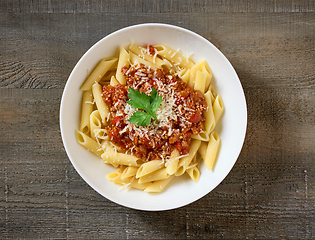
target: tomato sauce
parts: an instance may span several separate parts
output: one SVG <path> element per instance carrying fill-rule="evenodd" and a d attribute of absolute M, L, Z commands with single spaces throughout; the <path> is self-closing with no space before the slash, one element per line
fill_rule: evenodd
<path fill-rule="evenodd" d="M 137 64 L 129 68 L 125 67 L 121 69 L 122 74 L 126 77 L 127 85 L 118 85 L 114 86 L 106 85 L 103 86 L 103 99 L 110 109 L 111 117 L 109 125 L 105 128 L 110 139 L 113 143 L 122 149 L 129 151 L 134 155 L 145 160 L 164 159 L 170 156 L 175 147 L 183 155 L 188 154 L 192 134 L 198 134 L 203 128 L 205 120 L 204 113 L 207 109 L 207 105 L 203 94 L 199 91 L 194 90 L 177 76 L 170 74 L 167 70 L 163 69 L 153 70 L 144 66 L 143 64 Z M 128 86 L 134 89 L 150 95 L 153 86 L 156 88 L 160 96 L 162 96 L 164 103 L 164 107 L 172 101 L 171 113 L 167 112 L 169 115 L 164 120 L 161 114 L 161 125 L 152 118 L 150 125 L 145 127 L 137 126 L 128 121 L 130 116 L 126 110 L 129 107 L 126 102 L 128 99 Z"/>

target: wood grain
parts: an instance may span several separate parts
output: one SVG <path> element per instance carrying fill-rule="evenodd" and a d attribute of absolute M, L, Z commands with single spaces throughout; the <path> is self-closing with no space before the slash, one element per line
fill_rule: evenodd
<path fill-rule="evenodd" d="M 165 14 L 159 14 L 152 18 L 152 14 L 137 15 L 133 14 L 126 14 L 123 18 L 119 15 L 110 14 L 104 17 L 109 21 L 102 21 L 104 15 L 96 14 L 83 15 L 45 14 L 0 14 L 1 24 L 1 31 L 6 33 L 1 40 L 3 44 L 0 47 L 4 59 L 1 63 L 0 82 L 0 87 L 37 88 L 62 88 L 73 67 L 83 54 L 94 44 L 108 34 L 122 27 L 144 22 L 163 22 L 178 25 L 193 30 L 208 39 L 225 54 L 237 71 L 243 84 L 249 84 L 253 86 L 261 86 L 270 81 L 274 82 L 276 77 L 278 85 L 284 84 L 292 86 L 298 85 L 313 86 L 315 77 L 313 72 L 314 68 L 312 61 L 314 57 L 314 14 L 310 13 L 300 14 L 268 14 L 264 13 L 246 14 L 224 14 L 207 15 L 193 14 L 175 14 L 171 15 Z M 244 82 L 243 71 L 251 75 L 249 81 Z M 256 71 L 257 65 L 262 66 Z M 196 24 L 201 22 L 205 24 Z"/>
<path fill-rule="evenodd" d="M 0 2 L 0 128 L 0 239 L 105 239 L 257 239 L 313 239 L 315 235 L 314 221 L 315 217 L 315 166 L 315 30 L 314 1 L 187 1 L 15 1 Z M 184 27 L 203 36 L 217 46 L 231 62 L 240 78 L 246 96 L 248 111 L 248 127 L 244 146 L 237 162 L 227 178 L 213 191 L 194 203 L 178 209 L 161 212 L 144 212 L 122 207 L 102 197 L 84 182 L 69 161 L 62 144 L 59 127 L 59 109 L 62 92 L 69 74 L 82 55 L 96 42 L 111 32 L 130 25 L 146 22 L 162 22 Z"/>
<path fill-rule="evenodd" d="M 314 12 L 314 0 L 298 0 L 276 1 L 270 0 L 262 1 L 240 0 L 193 0 L 171 0 L 167 1 L 151 0 L 129 0 L 125 1 L 121 0 L 109 0 L 105 1 L 99 0 L 77 1 L 78 0 L 59 1 L 55 0 L 51 1 L 43 1 L 39 0 L 28 2 L 29 1 L 12 0 L 10 1 L 2 1 L 0 5 L 2 12 L 25 13 L 23 12 L 38 13 L 93 13 L 115 13 L 119 14 L 124 13 L 197 13 L 230 12 L 234 13 L 238 12 Z"/>

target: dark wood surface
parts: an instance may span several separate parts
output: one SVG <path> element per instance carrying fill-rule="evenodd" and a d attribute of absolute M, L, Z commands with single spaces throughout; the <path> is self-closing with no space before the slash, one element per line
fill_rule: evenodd
<path fill-rule="evenodd" d="M 96 1 L 28 1 L 22 0 L 4 1 L 0 3 L 0 226 L 0 239 L 104 239 L 140 239 L 186 239 L 203 238 L 226 239 L 311 239 L 315 238 L 315 56 L 315 0 L 223 1 L 174 1 L 126 1 L 120 0 Z M 96 42 L 111 32 L 127 26 L 146 22 L 163 22 L 187 28 L 205 37 L 220 49 L 231 62 L 239 76 L 246 96 L 248 111 L 248 129 L 243 149 L 233 169 L 224 181 L 214 190 L 201 199 L 185 207 L 163 212 L 143 212 L 122 207 L 102 197 L 86 184 L 73 168 L 65 152 L 61 139 L 59 127 L 59 109 L 62 92 L 71 70 L 82 55 Z"/>

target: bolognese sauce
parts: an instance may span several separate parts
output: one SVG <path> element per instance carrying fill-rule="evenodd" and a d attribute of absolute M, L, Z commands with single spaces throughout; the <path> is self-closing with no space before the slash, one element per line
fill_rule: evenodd
<path fill-rule="evenodd" d="M 142 64 L 135 64 L 128 68 L 124 66 L 121 70 L 122 74 L 126 77 L 127 84 L 114 86 L 108 85 L 103 85 L 103 98 L 105 102 L 110 108 L 111 116 L 109 125 L 105 128 L 110 139 L 115 145 L 129 152 L 137 157 L 148 161 L 156 159 L 167 159 L 175 148 L 183 155 L 188 154 L 192 134 L 198 135 L 203 128 L 205 120 L 204 113 L 207 109 L 207 105 L 203 94 L 199 90 L 194 90 L 177 76 L 171 74 L 163 68 L 154 70 Z M 156 114 L 158 121 L 152 118 L 151 123 L 147 126 L 140 126 L 130 123 L 128 120 L 137 109 L 132 108 L 126 101 L 128 101 L 128 88 L 130 87 L 140 92 L 150 95 L 153 87 L 158 91 L 159 96 L 162 96 L 162 104 L 157 108 Z"/>

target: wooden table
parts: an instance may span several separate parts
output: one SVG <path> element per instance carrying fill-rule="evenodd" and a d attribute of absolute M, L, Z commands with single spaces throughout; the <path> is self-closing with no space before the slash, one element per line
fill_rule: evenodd
<path fill-rule="evenodd" d="M 54 1 L 39 1 L 13 0 L 0 2 L 0 133 L 0 239 L 30 239 L 51 238 L 55 239 L 120 238 L 165 238 L 183 239 L 204 238 L 227 239 L 234 238 L 283 239 L 310 239 L 315 237 L 315 184 L 315 16 L 315 0 L 303 0 L 254 1 L 246 0 L 208 1 L 204 0 L 138 1 L 109 0 L 79 1 L 70 0 Z M 248 115 L 248 129 L 243 149 L 235 166 L 225 180 L 214 190 L 201 199 L 185 207 L 163 212 L 144 212 L 123 207 L 104 198 L 87 185 L 74 169 L 65 152 L 61 139 L 59 127 L 59 109 L 63 88 L 72 69 L 81 56 L 96 42 L 111 32 L 127 26 L 147 22 L 159 22 L 172 24 L 189 29 L 203 36 L 219 48 L 231 62 L 239 76 L 247 99 Z"/>

